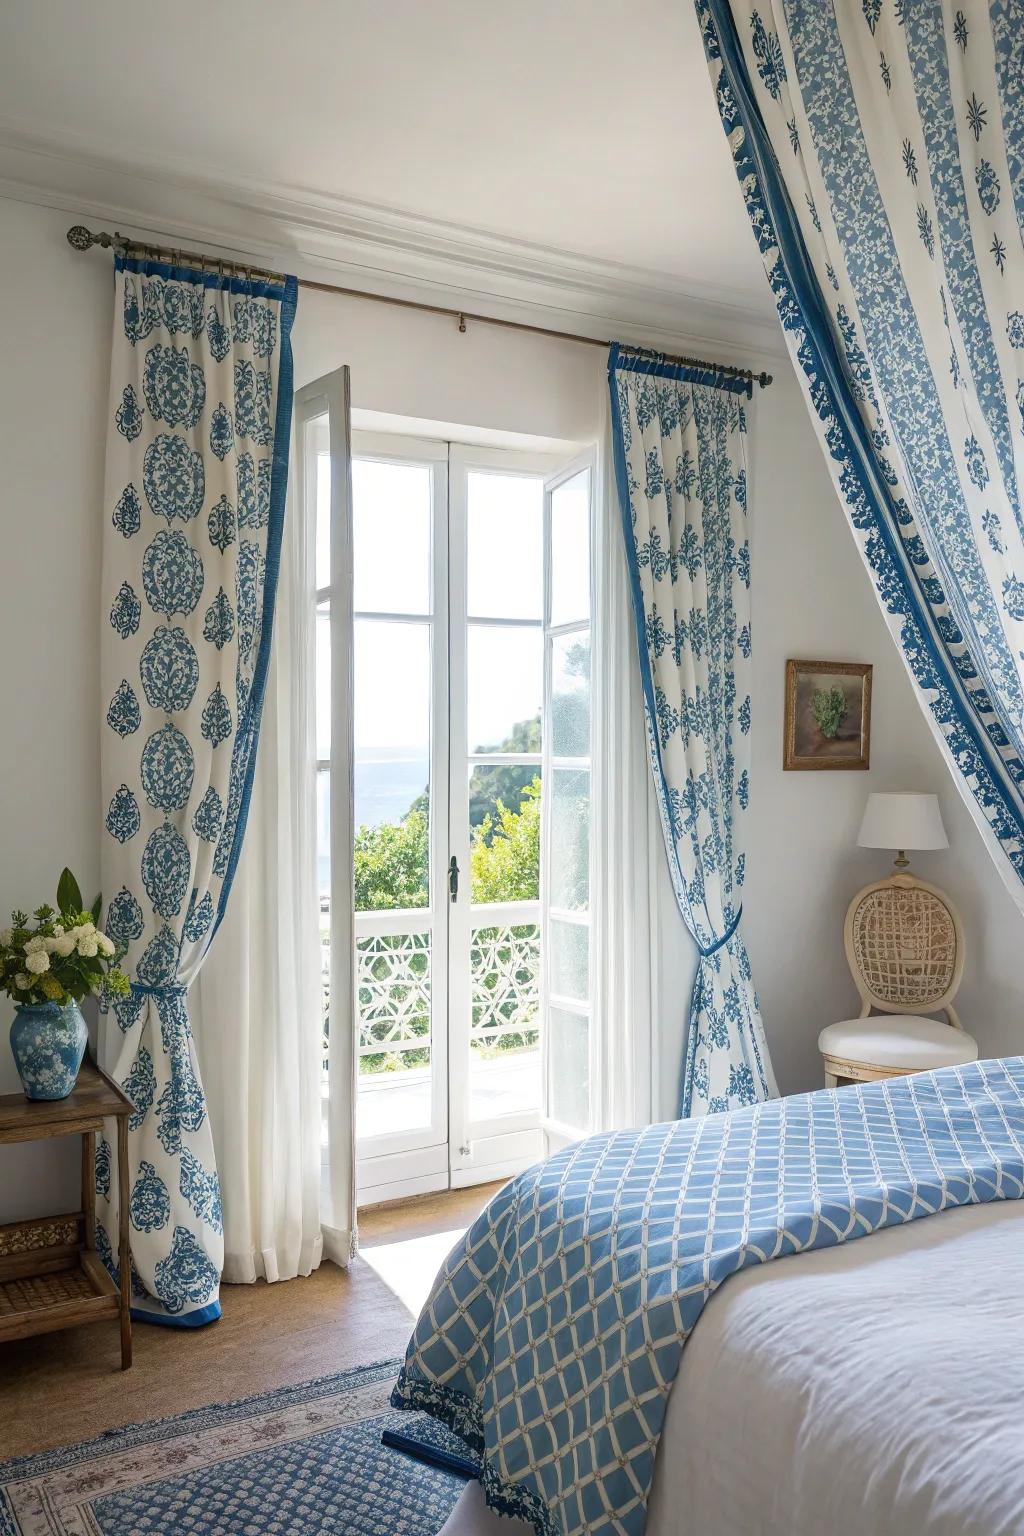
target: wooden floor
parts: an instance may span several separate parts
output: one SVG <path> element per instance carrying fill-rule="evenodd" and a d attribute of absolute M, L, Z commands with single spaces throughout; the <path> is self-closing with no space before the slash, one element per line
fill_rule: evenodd
<path fill-rule="evenodd" d="M 272 1285 L 226 1286 L 221 1291 L 222 1318 L 197 1332 L 147 1325 L 133 1326 L 134 1364 L 128 1372 L 119 1371 L 118 1328 L 102 1324 L 0 1345 L 0 1460 L 90 1438 L 107 1429 L 171 1415 L 214 1402 L 224 1402 L 404 1353 L 414 1318 L 448 1245 L 442 1237 L 466 1227 L 499 1186 L 489 1185 L 360 1213 L 360 1255 L 346 1271 L 327 1262 L 310 1277 Z"/>

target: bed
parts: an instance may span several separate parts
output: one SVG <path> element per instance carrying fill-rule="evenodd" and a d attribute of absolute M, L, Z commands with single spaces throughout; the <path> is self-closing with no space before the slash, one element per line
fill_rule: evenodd
<path fill-rule="evenodd" d="M 743 1271 L 713 1295 L 685 1351 L 670 1397 L 656 1463 L 646 1527 L 648 1536 L 927 1536 L 999 1536 L 1024 1529 L 1024 1440 L 1019 1429 L 1024 1392 L 1024 1201 L 947 1210 L 940 1218 L 878 1232 L 870 1241 L 814 1251 Z M 531 1536 L 533 1527 L 488 1511 L 479 1485 L 469 1484 L 440 1536 Z"/>
<path fill-rule="evenodd" d="M 1024 1398 L 1024 1155 L 1024 1059 L 1014 1058 L 858 1088 L 808 1095 L 703 1121 L 591 1139 L 514 1181 L 452 1252 L 417 1325 L 394 1401 L 433 1412 L 483 1450 L 485 1495 L 467 1487 L 443 1536 L 526 1536 L 527 1532 L 668 1536 L 897 1532 L 907 1536 L 1024 1530 L 1024 1460 L 1018 1409 Z M 565 1285 L 565 1253 L 581 1248 L 584 1264 Z M 641 1305 L 631 1306 L 630 1271 L 643 1281 Z M 582 1245 L 561 1241 L 582 1223 Z M 566 1337 L 584 1340 L 571 1359 Z"/>

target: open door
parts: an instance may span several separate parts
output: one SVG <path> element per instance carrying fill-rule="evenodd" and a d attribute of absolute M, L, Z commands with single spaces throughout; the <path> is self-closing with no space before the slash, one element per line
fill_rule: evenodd
<path fill-rule="evenodd" d="M 592 632 L 593 460 L 588 458 L 547 479 L 544 489 L 545 595 L 544 608 L 544 684 L 542 754 L 543 803 L 541 849 L 541 1028 L 544 1092 L 544 1123 L 550 1151 L 591 1131 L 598 1097 L 597 1035 L 592 1025 L 591 880 Z"/>
<path fill-rule="evenodd" d="M 355 1230 L 355 1100 L 356 1066 L 355 946 L 353 916 L 353 658 L 352 653 L 353 591 L 350 396 L 349 370 L 343 367 L 299 390 L 295 396 L 296 508 L 316 535 L 309 543 L 315 570 L 309 573 L 308 586 L 316 608 L 316 690 L 317 828 L 323 992 L 323 1197 L 329 1220 L 325 1226 L 325 1253 L 337 1263 L 346 1264 L 352 1253 Z"/>

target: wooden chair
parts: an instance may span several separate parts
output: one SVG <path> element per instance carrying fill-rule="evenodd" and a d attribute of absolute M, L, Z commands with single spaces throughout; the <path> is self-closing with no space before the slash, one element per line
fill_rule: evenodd
<path fill-rule="evenodd" d="M 964 1030 L 953 1005 L 964 967 L 964 942 L 960 918 L 950 898 L 937 888 L 904 872 L 864 887 L 851 901 L 844 924 L 845 955 L 863 1004 L 858 1018 L 828 1025 L 818 1036 L 827 1087 L 899 1076 L 977 1060 L 977 1043 Z M 925 1016 L 942 1011 L 948 1022 Z M 887 1017 L 871 1017 L 874 1008 Z"/>

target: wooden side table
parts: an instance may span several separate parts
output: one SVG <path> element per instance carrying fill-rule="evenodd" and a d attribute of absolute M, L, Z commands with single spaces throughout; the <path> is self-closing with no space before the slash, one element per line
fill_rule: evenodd
<path fill-rule="evenodd" d="M 31 1101 L 20 1094 L 0 1095 L 0 1146 L 75 1133 L 82 1137 L 82 1210 L 68 1215 L 37 1219 L 0 1226 L 0 1342 L 113 1318 L 120 1319 L 121 1368 L 131 1366 L 130 1284 L 127 1129 L 134 1106 L 121 1089 L 88 1059 L 83 1062 L 75 1088 L 65 1100 Z M 96 1136 L 106 1118 L 116 1118 L 119 1201 L 119 1287 L 113 1280 L 96 1252 L 95 1183 Z"/>

